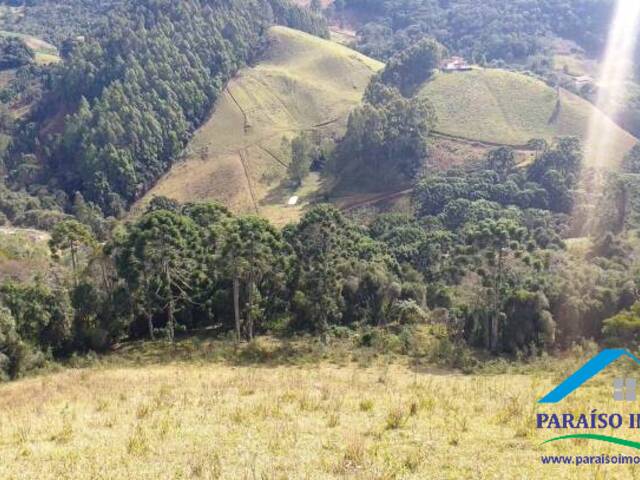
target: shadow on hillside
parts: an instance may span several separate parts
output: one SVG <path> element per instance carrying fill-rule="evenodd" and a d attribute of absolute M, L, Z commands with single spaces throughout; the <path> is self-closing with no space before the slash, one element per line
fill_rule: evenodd
<path fill-rule="evenodd" d="M 179 363 L 220 363 L 232 366 L 251 366 L 272 367 L 313 364 L 322 361 L 343 364 L 355 361 L 359 363 L 376 356 L 375 352 L 367 352 L 360 348 L 355 348 L 352 341 L 345 340 L 335 341 L 329 346 L 324 346 L 315 338 L 306 336 L 302 337 L 282 338 L 267 336 L 258 338 L 251 342 L 242 342 L 238 345 L 231 339 L 215 337 L 202 333 L 179 339 L 173 344 L 163 340 L 149 341 L 137 341 L 119 345 L 113 352 L 100 356 L 99 360 L 100 364 L 115 366 L 143 366 Z"/>

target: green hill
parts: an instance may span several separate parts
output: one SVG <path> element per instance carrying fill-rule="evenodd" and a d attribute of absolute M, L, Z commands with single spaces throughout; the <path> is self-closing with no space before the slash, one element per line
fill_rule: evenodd
<path fill-rule="evenodd" d="M 303 130 L 321 130 L 329 135 L 339 135 L 344 130 L 349 112 L 358 105 L 371 76 L 384 65 L 341 45 L 284 27 L 272 27 L 269 32 L 269 45 L 259 64 L 242 70 L 229 84 L 217 103 L 212 117 L 198 130 L 189 146 L 185 161 L 174 166 L 134 208 L 137 212 L 153 195 L 163 195 L 180 201 L 215 200 L 222 202 L 236 212 L 256 212 L 280 224 L 295 218 L 305 204 L 305 197 L 316 192 L 319 186 L 317 176 L 312 175 L 299 192 L 289 189 L 285 178 L 288 156 L 281 150 L 282 136 L 290 138 Z M 286 207 L 287 199 L 293 195 L 300 196 L 301 202 L 295 207 Z"/>
<path fill-rule="evenodd" d="M 443 134 L 490 143 L 513 145 L 522 145 L 532 138 L 544 138 L 549 140 L 554 137 L 571 135 L 585 138 L 589 119 L 595 107 L 585 100 L 564 90 L 558 92 L 541 81 L 521 74 L 495 69 L 476 69 L 469 72 L 461 72 L 450 74 L 439 73 L 420 90 L 419 95 L 427 96 L 434 104 L 438 117 L 437 131 Z M 613 155 L 619 160 L 637 141 L 633 136 L 620 128 L 616 128 L 618 150 Z"/>

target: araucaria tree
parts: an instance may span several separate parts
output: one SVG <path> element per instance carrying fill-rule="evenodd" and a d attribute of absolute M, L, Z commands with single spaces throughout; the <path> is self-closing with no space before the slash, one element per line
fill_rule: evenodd
<path fill-rule="evenodd" d="M 265 220 L 257 217 L 238 217 L 228 222 L 225 226 L 218 264 L 226 277 L 232 282 L 233 296 L 233 307 L 236 338 L 239 342 L 244 333 L 246 338 L 250 340 L 254 337 L 256 324 L 262 316 L 261 291 L 263 282 L 276 282 L 284 270 L 286 259 L 286 248 L 278 231 Z"/>
<path fill-rule="evenodd" d="M 153 339 L 154 331 L 153 317 L 159 313 L 164 313 L 167 337 L 173 342 L 176 328 L 176 312 L 192 301 L 192 279 L 201 267 L 202 262 L 199 230 L 197 226 L 190 218 L 165 210 L 158 210 L 147 214 L 129 228 L 126 236 L 116 241 L 116 264 L 120 275 L 125 279 L 136 298 L 141 311 L 148 319 L 149 334 Z"/>

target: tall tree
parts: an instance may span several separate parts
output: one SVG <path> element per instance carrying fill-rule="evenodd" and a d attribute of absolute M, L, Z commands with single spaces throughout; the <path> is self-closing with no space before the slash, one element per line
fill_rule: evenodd
<path fill-rule="evenodd" d="M 49 244 L 52 254 L 56 257 L 63 252 L 68 251 L 71 257 L 74 279 L 76 286 L 78 281 L 78 255 L 82 247 L 94 247 L 96 242 L 89 228 L 75 220 L 66 220 L 59 223 L 54 227 Z"/>
<path fill-rule="evenodd" d="M 276 276 L 283 268 L 282 262 L 284 258 L 285 246 L 279 233 L 265 220 L 257 217 L 248 216 L 233 219 L 226 224 L 219 258 L 219 263 L 226 275 L 232 282 L 233 294 L 233 305 L 236 339 L 240 342 L 244 330 L 248 339 L 253 339 L 255 332 L 256 322 L 261 315 L 260 296 L 260 288 L 264 280 L 275 281 Z M 243 309 L 241 305 L 241 297 L 245 299 Z"/>
<path fill-rule="evenodd" d="M 311 165 L 313 161 L 314 153 L 314 146 L 306 132 L 302 132 L 291 141 L 291 159 L 288 168 L 288 172 L 289 176 L 298 188 L 301 185 L 304 179 L 309 173 Z"/>
<path fill-rule="evenodd" d="M 167 336 L 172 342 L 175 338 L 176 320 L 176 312 L 190 304 L 192 297 L 192 278 L 202 266 L 202 247 L 198 228 L 192 220 L 176 213 L 164 210 L 157 210 L 143 216 L 139 221 L 130 226 L 123 238 L 116 239 L 116 264 L 120 275 L 125 279 L 136 296 L 141 310 L 147 316 L 150 337 L 154 335 L 153 316 L 159 312 L 165 313 Z"/>

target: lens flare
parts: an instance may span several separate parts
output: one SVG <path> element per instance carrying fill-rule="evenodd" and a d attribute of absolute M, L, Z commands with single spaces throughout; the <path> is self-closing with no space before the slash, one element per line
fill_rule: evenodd
<path fill-rule="evenodd" d="M 616 127 L 609 117 L 616 119 L 625 95 L 627 82 L 632 73 L 633 61 L 640 25 L 640 0 L 618 0 L 616 9 L 610 29 L 604 59 L 599 74 L 599 92 L 596 103 L 597 109 L 590 118 L 585 146 L 585 161 L 587 167 L 600 168 L 610 165 L 610 152 L 612 151 L 614 138 L 613 131 Z M 600 111 L 604 112 L 609 116 L 601 115 Z"/>

